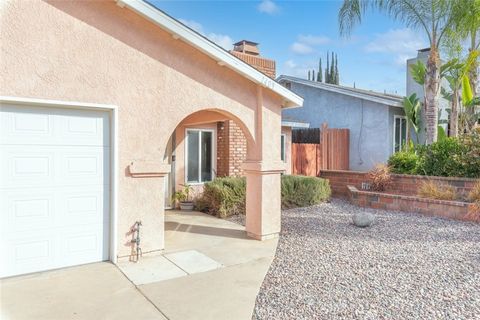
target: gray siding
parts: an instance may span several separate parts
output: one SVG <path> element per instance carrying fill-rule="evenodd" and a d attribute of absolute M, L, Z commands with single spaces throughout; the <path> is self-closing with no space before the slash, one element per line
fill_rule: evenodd
<path fill-rule="evenodd" d="M 392 153 L 393 145 L 393 114 L 403 114 L 403 109 L 396 107 L 391 107 L 378 103 L 340 94 L 317 88 L 313 88 L 291 81 L 291 90 L 304 98 L 304 104 L 302 108 L 284 110 L 283 115 L 289 117 L 308 122 L 312 128 L 320 127 L 323 122 L 328 123 L 329 128 L 350 128 L 350 170 L 370 170 L 375 164 L 386 162 Z"/>

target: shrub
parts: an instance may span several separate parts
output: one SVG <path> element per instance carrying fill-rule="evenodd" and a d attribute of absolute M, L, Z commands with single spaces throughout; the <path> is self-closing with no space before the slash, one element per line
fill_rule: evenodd
<path fill-rule="evenodd" d="M 470 192 L 469 191 L 468 197 L 467 197 L 469 201 L 477 203 L 480 205 L 480 179 L 474 186 Z"/>
<path fill-rule="evenodd" d="M 456 193 L 456 189 L 452 186 L 447 184 L 443 184 L 433 181 L 423 181 L 418 190 L 418 195 L 422 197 L 427 198 L 442 200 L 455 200 L 457 197 Z"/>
<path fill-rule="evenodd" d="M 388 163 L 392 173 L 403 174 L 417 174 L 417 167 L 420 160 L 419 156 L 415 152 L 407 151 L 401 151 L 395 153 L 389 158 Z"/>
<path fill-rule="evenodd" d="M 203 211 L 222 218 L 237 214 L 245 214 L 246 179 L 237 177 L 225 177 L 223 178 L 217 178 L 210 182 L 205 183 L 202 196 L 197 200 L 196 205 L 197 210 Z"/>
<path fill-rule="evenodd" d="M 222 218 L 237 214 L 245 214 L 246 186 L 246 178 L 225 177 L 223 178 L 217 178 L 211 182 L 205 183 L 203 194 L 196 201 L 196 209 Z M 299 207 L 313 205 L 329 199 L 331 192 L 328 180 L 315 177 L 297 176 L 284 175 L 281 179 L 281 186 L 282 208 Z"/>
<path fill-rule="evenodd" d="M 377 191 L 384 191 L 386 188 L 391 182 L 391 177 L 390 170 L 389 166 L 388 166 L 384 164 L 378 164 L 368 173 L 368 177 L 370 181 L 370 186 L 372 190 Z"/>
<path fill-rule="evenodd" d="M 462 156 L 465 147 L 461 144 L 459 140 L 454 138 L 447 138 L 438 141 L 425 148 L 423 155 L 422 160 L 419 164 L 419 171 L 426 175 L 437 176 L 464 176 L 464 168 L 461 161 Z"/>
<path fill-rule="evenodd" d="M 281 187 L 282 207 L 284 208 L 301 207 L 313 205 L 327 200 L 330 198 L 331 192 L 330 186 L 328 180 L 316 177 L 299 176 L 291 175 L 282 175 Z"/>
<path fill-rule="evenodd" d="M 461 156 L 460 160 L 463 165 L 464 173 L 463 171 L 463 176 L 473 178 L 480 178 L 480 129 L 478 129 L 469 134 L 461 136 L 460 139 L 461 142 L 464 146 L 464 151 Z"/>

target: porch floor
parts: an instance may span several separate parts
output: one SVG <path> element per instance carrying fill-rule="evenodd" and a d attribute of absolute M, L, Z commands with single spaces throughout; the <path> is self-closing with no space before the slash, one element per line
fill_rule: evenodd
<path fill-rule="evenodd" d="M 169 319 L 247 319 L 251 318 L 259 289 L 273 259 L 277 245 L 277 239 L 258 241 L 248 238 L 243 226 L 198 212 L 186 212 L 171 210 L 165 212 L 165 250 L 161 256 L 144 258 L 136 265 L 141 267 L 142 261 L 163 266 L 155 271 L 159 277 L 157 281 L 152 280 L 137 284 L 137 288 Z M 142 274 L 148 278 L 152 268 L 147 268 Z M 171 277 L 166 280 L 161 278 Z"/>

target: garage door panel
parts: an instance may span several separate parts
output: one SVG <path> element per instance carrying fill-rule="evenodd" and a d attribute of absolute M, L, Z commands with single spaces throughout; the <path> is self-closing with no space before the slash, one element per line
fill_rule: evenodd
<path fill-rule="evenodd" d="M 23 233 L 19 233 L 17 237 L 13 239 L 8 239 L 4 240 L 4 251 L 9 259 L 10 260 L 8 264 L 0 264 L 0 269 L 3 275 L 7 276 L 17 274 L 28 273 L 50 269 L 54 268 L 55 255 L 55 240 L 49 232 L 46 231 L 42 232 L 36 232 L 35 234 Z"/>
<path fill-rule="evenodd" d="M 57 210 L 58 214 L 56 225 L 61 227 L 68 226 L 75 226 L 93 224 L 109 224 L 109 218 L 110 206 L 108 194 L 109 194 L 109 189 L 108 184 L 104 186 L 95 186 L 93 187 L 87 186 L 80 188 L 63 190 L 57 197 L 59 200 L 59 209 Z"/>
<path fill-rule="evenodd" d="M 3 145 L 2 150 L 1 165 L 2 171 L 0 184 L 0 188 L 25 188 L 39 186 L 45 187 L 64 186 L 97 185 L 109 183 L 109 171 L 110 147 L 75 146 L 77 147 L 63 146 L 43 146 L 35 145 L 29 146 Z"/>
<path fill-rule="evenodd" d="M 86 263 L 93 261 L 99 261 L 108 260 L 109 255 L 108 244 L 102 241 L 108 231 L 105 228 L 103 224 L 98 224 L 94 226 L 87 226 L 72 228 L 74 227 L 61 229 L 59 237 L 64 240 L 60 243 L 59 265 L 72 265 Z"/>
<path fill-rule="evenodd" d="M 1 104 L 0 109 L 0 210 L 0 248 L 2 255 L 0 262 L 0 277 L 22 274 L 105 260 L 109 258 L 110 204 L 110 174 L 109 115 L 105 112 L 77 110 L 69 109 L 8 106 Z"/>
<path fill-rule="evenodd" d="M 53 141 L 54 131 L 53 124 L 54 120 L 53 115 L 46 113 L 40 113 L 36 112 L 30 108 L 19 108 L 15 106 L 10 106 L 2 104 L 2 111 L 0 114 L 0 143 L 5 144 L 11 143 L 16 144 L 23 142 L 34 143 Z"/>
<path fill-rule="evenodd" d="M 61 165 L 58 168 L 62 171 L 58 173 L 60 181 L 58 182 L 66 185 L 82 185 L 103 184 L 109 182 L 109 169 L 108 165 L 110 156 L 110 148 L 92 147 L 77 147 L 75 148 L 63 148 L 58 160 Z"/>
<path fill-rule="evenodd" d="M 1 232 L 7 237 L 22 231 L 27 230 L 31 231 L 50 228 L 54 225 L 55 199 L 55 195 L 53 189 L 47 190 L 41 190 L 29 189 L 27 190 L 11 190 L 3 191 L 0 196 L 2 215 Z"/>
<path fill-rule="evenodd" d="M 2 104 L 0 136 L 0 144 L 22 144 L 29 145 L 33 144 L 50 145 L 75 145 L 110 146 L 110 139 L 109 114 L 102 111 L 34 107 Z"/>
<path fill-rule="evenodd" d="M 24 147 L 14 146 L 2 146 L 1 150 L 1 163 L 0 188 L 6 188 L 25 187 L 37 185 L 47 186 L 53 184 L 54 180 L 54 161 L 55 155 L 52 149 L 37 149 L 33 148 L 26 151 Z"/>

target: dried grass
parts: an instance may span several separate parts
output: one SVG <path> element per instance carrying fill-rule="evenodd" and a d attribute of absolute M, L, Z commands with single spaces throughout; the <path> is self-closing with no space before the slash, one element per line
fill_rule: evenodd
<path fill-rule="evenodd" d="M 472 202 L 478 203 L 480 206 L 480 179 L 474 186 L 468 195 L 468 200 Z"/>
<path fill-rule="evenodd" d="M 375 191 L 384 191 L 391 182 L 392 178 L 391 177 L 390 167 L 384 164 L 378 164 L 368 173 L 368 177 L 370 181 L 370 188 Z"/>
<path fill-rule="evenodd" d="M 422 197 L 440 200 L 453 200 L 457 199 L 456 189 L 452 186 L 447 184 L 443 184 L 435 181 L 423 181 L 418 190 L 418 195 Z"/>

